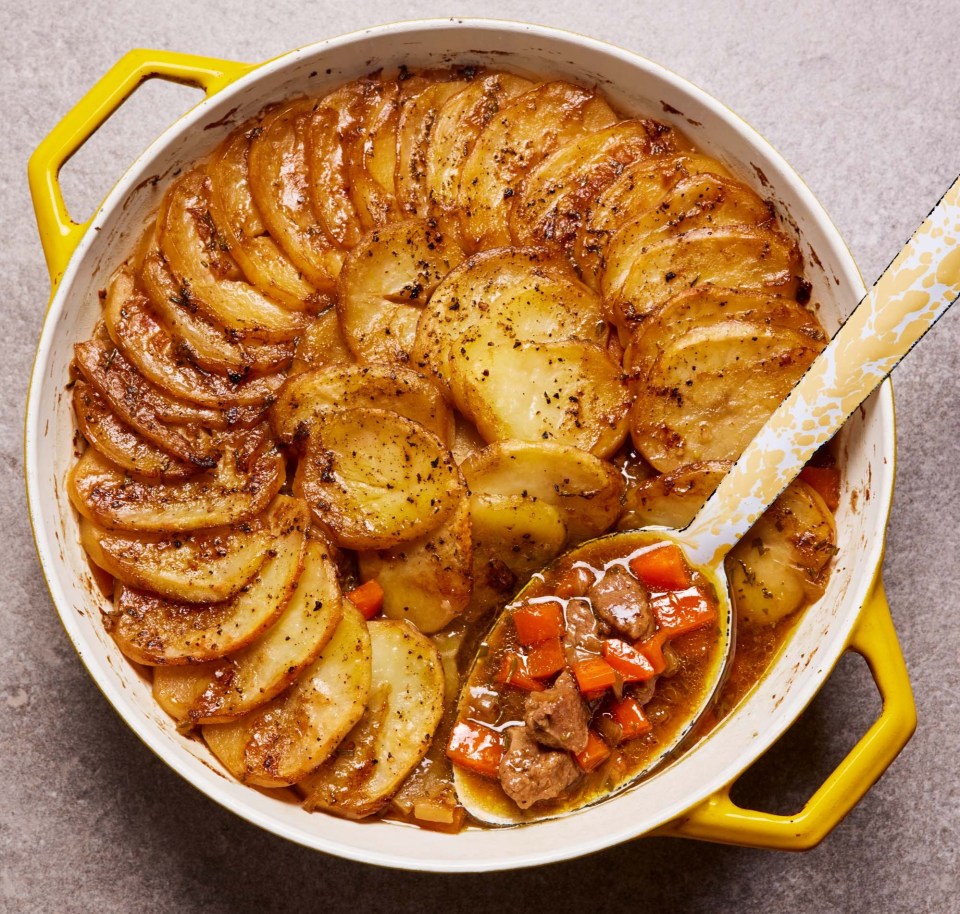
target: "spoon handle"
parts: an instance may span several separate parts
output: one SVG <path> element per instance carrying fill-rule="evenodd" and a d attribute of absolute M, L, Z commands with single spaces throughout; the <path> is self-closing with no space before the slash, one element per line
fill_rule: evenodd
<path fill-rule="evenodd" d="M 751 442 L 705 506 L 687 528 L 682 539 L 690 546 L 691 559 L 702 564 L 717 564 L 800 471 L 817 449 L 824 445 L 960 295 L 960 178 L 957 179 L 844 323 L 842 327 Z"/>

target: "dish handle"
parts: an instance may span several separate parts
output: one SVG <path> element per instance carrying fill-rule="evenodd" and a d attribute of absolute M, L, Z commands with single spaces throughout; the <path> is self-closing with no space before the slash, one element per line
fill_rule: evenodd
<path fill-rule="evenodd" d="M 160 50 L 136 49 L 129 52 L 116 63 L 67 114 L 38 146 L 28 162 L 28 178 L 40 236 L 52 285 L 55 289 L 72 254 L 92 221 L 77 222 L 72 219 L 65 205 L 59 181 L 60 169 L 144 81 L 157 78 L 201 88 L 208 98 L 251 70 L 255 65 Z"/>
<path fill-rule="evenodd" d="M 878 718 L 856 745 L 798 813 L 793 815 L 779 815 L 739 807 L 729 798 L 730 785 L 654 833 L 758 848 L 799 851 L 813 848 L 830 833 L 879 778 L 907 743 L 916 726 L 916 709 L 903 656 L 899 646 L 882 583 L 878 580 L 864 607 L 848 646 L 867 661 L 882 699 L 882 709 Z"/>

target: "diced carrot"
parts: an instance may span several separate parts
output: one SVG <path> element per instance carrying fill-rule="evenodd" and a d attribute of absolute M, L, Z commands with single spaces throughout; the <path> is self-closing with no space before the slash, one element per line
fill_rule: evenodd
<path fill-rule="evenodd" d="M 617 676 L 613 667 L 603 659 L 599 657 L 594 657 L 578 661 L 571 665 L 581 693 L 586 694 L 602 691 L 613 686 L 616 682 Z"/>
<path fill-rule="evenodd" d="M 650 663 L 654 671 L 654 675 L 658 675 L 666 669 L 666 661 L 663 655 L 662 645 L 665 639 L 664 633 L 660 632 L 644 641 L 637 642 L 633 645 L 636 650 L 645 656 Z"/>
<path fill-rule="evenodd" d="M 561 637 L 565 629 L 565 623 L 562 609 L 559 603 L 553 601 L 536 604 L 528 604 L 513 611 L 512 618 L 519 642 L 523 645 L 532 645 L 553 637 Z"/>
<path fill-rule="evenodd" d="M 644 681 L 655 675 L 653 667 L 647 657 L 628 643 L 619 639 L 608 639 L 603 642 L 602 649 L 602 654 L 607 663 L 619 673 L 625 682 L 637 682 Z"/>
<path fill-rule="evenodd" d="M 630 561 L 630 570 L 648 587 L 655 590 L 674 590 L 688 587 L 690 583 L 690 575 L 680 548 L 674 544 L 667 543 L 637 556 Z"/>
<path fill-rule="evenodd" d="M 384 591 L 376 580 L 371 580 L 347 593 L 347 597 L 368 621 L 381 611 L 383 603 Z"/>
<path fill-rule="evenodd" d="M 452 762 L 486 777 L 498 777 L 500 760 L 503 752 L 503 740 L 501 734 L 490 728 L 472 721 L 461 720 L 454 727 L 449 740 L 446 753 Z"/>
<path fill-rule="evenodd" d="M 622 741 L 627 741 L 635 739 L 649 732 L 652 728 L 652 724 L 646 716 L 642 706 L 634 697 L 628 696 L 610 706 L 610 713 L 614 721 L 620 725 L 622 733 Z"/>
<path fill-rule="evenodd" d="M 556 584 L 552 589 L 557 596 L 563 598 L 569 598 L 583 596 L 594 582 L 595 574 L 586 567 L 581 565 L 570 569 L 560 576 Z"/>
<path fill-rule="evenodd" d="M 543 683 L 530 676 L 527 669 L 526 658 L 514 652 L 508 652 L 504 656 L 499 670 L 495 677 L 496 682 L 513 686 L 519 689 L 527 691 L 542 691 L 546 688 Z"/>
<path fill-rule="evenodd" d="M 588 734 L 588 742 L 584 750 L 575 754 L 576 761 L 584 772 L 592 771 L 605 761 L 610 755 L 610 749 L 606 743 L 598 734 L 591 730 Z"/>
<path fill-rule="evenodd" d="M 560 671 L 565 665 L 566 660 L 561 641 L 557 636 L 543 640 L 529 649 L 527 656 L 527 674 L 536 679 L 542 679 Z"/>
<path fill-rule="evenodd" d="M 835 512 L 839 507 L 840 499 L 840 471 L 835 467 L 820 467 L 808 465 L 801 470 L 799 478 L 813 488 L 821 497 L 831 512 Z"/>
<path fill-rule="evenodd" d="M 717 618 L 717 609 L 698 588 L 693 587 L 682 591 L 673 591 L 657 595 L 651 598 L 651 605 L 661 631 L 671 638 L 712 624 Z"/>

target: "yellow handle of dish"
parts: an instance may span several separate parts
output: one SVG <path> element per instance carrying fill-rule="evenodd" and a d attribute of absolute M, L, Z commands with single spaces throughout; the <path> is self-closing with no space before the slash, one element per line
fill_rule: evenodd
<path fill-rule="evenodd" d="M 916 709 L 905 663 L 897 639 L 882 583 L 878 581 L 865 606 L 848 648 L 861 654 L 869 665 L 883 702 L 882 711 L 875 722 L 799 813 L 785 816 L 741 808 L 729 798 L 729 785 L 657 833 L 760 848 L 798 851 L 813 848 L 830 833 L 879 778 L 907 743 L 916 726 Z"/>
<path fill-rule="evenodd" d="M 135 49 L 126 54 L 99 80 L 37 147 L 28 162 L 28 178 L 41 240 L 52 284 L 55 289 L 69 259 L 93 219 L 78 223 L 72 219 L 65 205 L 59 182 L 60 169 L 145 80 L 157 78 L 198 87 L 209 97 L 251 70 L 256 65 L 159 50 Z"/>

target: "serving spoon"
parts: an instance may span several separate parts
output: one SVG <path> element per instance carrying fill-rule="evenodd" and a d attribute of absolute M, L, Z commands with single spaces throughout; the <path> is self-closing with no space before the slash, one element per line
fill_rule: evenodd
<path fill-rule="evenodd" d="M 734 637 L 733 607 L 723 559 L 798 474 L 819 447 L 828 442 L 847 420 L 960 295 L 960 182 L 958 178 L 930 213 L 744 451 L 691 523 L 681 530 L 655 526 L 603 536 L 604 543 L 645 534 L 680 545 L 689 563 L 703 571 L 715 584 L 719 603 L 720 642 L 703 690 L 680 727 L 638 771 L 612 789 L 616 793 L 631 786 L 671 756 L 684 741 L 713 700 L 733 657 Z M 522 811 L 475 775 L 455 767 L 455 782 L 459 801 L 477 820 L 504 825 L 555 817 L 609 796 L 611 791 L 585 797 L 581 800 Z M 472 669 L 461 695 L 461 708 L 471 685 Z M 510 613 L 500 614 L 493 628 L 507 623 Z"/>

